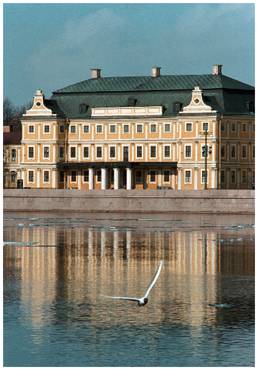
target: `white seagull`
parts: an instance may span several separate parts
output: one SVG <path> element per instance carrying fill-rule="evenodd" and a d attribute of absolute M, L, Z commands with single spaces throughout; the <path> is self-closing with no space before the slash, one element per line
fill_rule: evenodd
<path fill-rule="evenodd" d="M 140 298 L 132 297 L 124 297 L 108 296 L 104 295 L 104 297 L 110 298 L 112 299 L 125 300 L 134 301 L 138 302 L 138 306 L 143 306 L 147 304 L 148 302 L 148 296 L 151 290 L 155 284 L 158 278 L 161 271 L 161 269 L 163 265 L 163 261 L 160 261 L 159 267 L 158 268 L 149 286 L 148 287 L 146 292 L 144 296 Z"/>

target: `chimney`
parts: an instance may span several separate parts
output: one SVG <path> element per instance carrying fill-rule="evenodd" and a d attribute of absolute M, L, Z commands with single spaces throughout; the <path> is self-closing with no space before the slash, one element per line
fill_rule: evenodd
<path fill-rule="evenodd" d="M 214 64 L 216 65 L 213 65 L 212 72 L 213 75 L 222 75 L 222 65 L 218 64 Z"/>
<path fill-rule="evenodd" d="M 153 66 L 152 69 L 151 73 L 152 77 L 153 77 L 155 78 L 160 76 L 160 71 L 161 67 Z"/>
<path fill-rule="evenodd" d="M 92 68 L 94 69 L 91 69 L 91 77 L 92 79 L 96 79 L 101 77 L 101 69 L 96 68 Z"/>

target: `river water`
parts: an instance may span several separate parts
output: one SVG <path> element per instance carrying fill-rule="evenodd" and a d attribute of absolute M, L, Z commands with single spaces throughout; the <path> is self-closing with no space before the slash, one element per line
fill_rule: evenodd
<path fill-rule="evenodd" d="M 6 213 L 4 217 L 4 248 L 3 252 L 4 272 L 4 366 L 207 366 L 254 366 L 254 216 L 233 216 L 117 214 L 76 214 L 72 212 L 68 215 L 25 213 Z M 101 295 L 112 295 L 141 296 L 145 291 L 161 259 L 165 263 L 157 282 L 150 294 L 148 304 L 140 308 L 135 302 L 112 300 Z"/>

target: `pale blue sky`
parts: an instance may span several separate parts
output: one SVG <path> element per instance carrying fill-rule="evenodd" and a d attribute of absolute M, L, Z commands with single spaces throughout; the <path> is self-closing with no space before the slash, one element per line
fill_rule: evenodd
<path fill-rule="evenodd" d="M 4 96 L 10 98 L 14 104 L 23 104 L 31 99 L 36 89 L 42 89 L 48 98 L 54 90 L 90 77 L 90 68 L 97 67 L 102 68 L 102 76 L 149 75 L 153 65 L 162 66 L 161 74 L 204 74 L 211 73 L 212 64 L 224 64 L 223 73 L 250 84 L 254 84 L 254 4 L 170 4 L 4 4 Z"/>

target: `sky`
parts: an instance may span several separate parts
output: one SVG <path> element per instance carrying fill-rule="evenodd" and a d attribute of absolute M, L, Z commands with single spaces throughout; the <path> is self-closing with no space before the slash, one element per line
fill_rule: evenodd
<path fill-rule="evenodd" d="M 152 66 L 156 65 L 161 67 L 161 74 L 210 74 L 213 64 L 223 64 L 223 73 L 246 83 L 254 85 L 254 5 L 237 3 L 226 4 L 222 3 L 179 4 L 175 3 L 165 4 L 107 4 L 71 4 L 67 3 L 61 4 L 10 4 L 4 4 L 4 97 L 8 97 L 15 105 L 21 105 L 30 101 L 37 89 L 42 89 L 46 97 L 50 97 L 53 91 L 71 84 L 90 78 L 90 68 L 102 68 L 102 77 L 138 75 L 150 75 Z"/>

